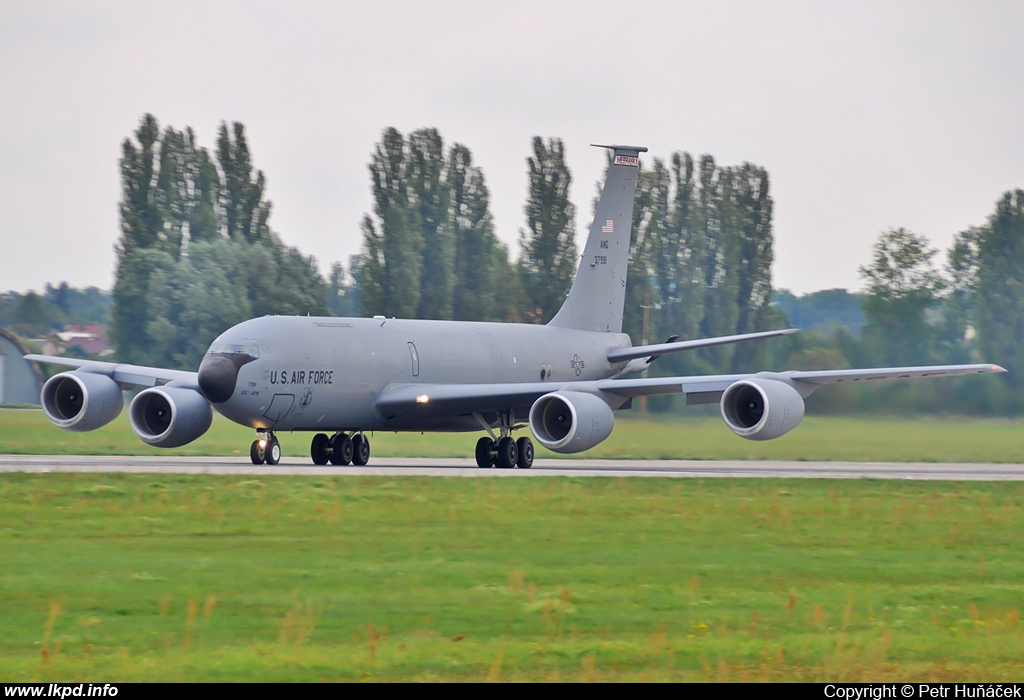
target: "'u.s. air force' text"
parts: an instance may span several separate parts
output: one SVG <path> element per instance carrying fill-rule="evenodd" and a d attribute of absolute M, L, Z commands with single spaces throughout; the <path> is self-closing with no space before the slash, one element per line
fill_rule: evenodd
<path fill-rule="evenodd" d="M 311 369 L 307 370 L 270 370 L 270 384 L 303 384 L 316 385 L 333 384 L 333 370 L 322 370 Z"/>

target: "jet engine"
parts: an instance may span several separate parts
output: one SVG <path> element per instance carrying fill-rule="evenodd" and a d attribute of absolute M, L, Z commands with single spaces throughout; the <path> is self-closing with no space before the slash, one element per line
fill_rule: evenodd
<path fill-rule="evenodd" d="M 770 440 L 781 436 L 797 427 L 801 421 L 804 413 L 804 401 L 796 389 L 782 381 L 755 377 L 735 382 L 726 389 L 721 398 L 721 413 L 726 424 L 736 435 L 751 440 Z"/>
<path fill-rule="evenodd" d="M 44 384 L 41 394 L 41 401 L 44 413 L 51 422 L 63 429 L 80 432 L 93 430 L 107 424 L 119 415 L 124 405 L 123 391 L 115 381 L 106 375 L 86 372 L 73 371 L 58 374 L 52 377 Z"/>
<path fill-rule="evenodd" d="M 131 403 L 129 410 L 130 421 L 135 434 L 146 443 L 154 446 L 168 448 L 181 446 L 191 442 L 205 433 L 212 423 L 212 409 L 207 400 L 196 390 L 182 387 L 162 386 L 147 389 L 139 393 Z"/>
<path fill-rule="evenodd" d="M 561 453 L 575 453 L 589 449 L 606 439 L 612 431 L 614 420 L 611 408 L 601 398 L 589 393 L 566 391 L 558 391 L 540 397 L 530 409 L 529 424 L 537 441 L 550 450 Z"/>

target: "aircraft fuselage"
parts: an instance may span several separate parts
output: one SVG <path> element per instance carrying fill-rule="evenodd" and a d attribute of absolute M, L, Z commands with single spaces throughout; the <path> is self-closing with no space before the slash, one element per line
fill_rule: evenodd
<path fill-rule="evenodd" d="M 627 334 L 603 333 L 539 325 L 395 319 L 268 316 L 240 323 L 220 336 L 210 348 L 239 347 L 258 348 L 258 357 L 240 366 L 230 398 L 213 406 L 232 421 L 261 430 L 290 431 L 372 430 L 417 431 L 479 431 L 481 423 L 472 415 L 448 415 L 427 411 L 418 416 L 389 415 L 376 409 L 374 404 L 386 389 L 405 384 L 466 384 L 528 382 L 551 382 L 553 392 L 571 382 L 611 378 L 625 363 L 608 363 L 608 350 L 631 346 Z M 516 420 L 525 420 L 530 406 L 515 407 Z"/>

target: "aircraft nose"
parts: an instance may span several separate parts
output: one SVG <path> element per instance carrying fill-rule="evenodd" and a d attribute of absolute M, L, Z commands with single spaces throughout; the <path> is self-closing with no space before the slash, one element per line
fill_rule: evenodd
<path fill-rule="evenodd" d="M 213 353 L 208 355 L 203 359 L 198 372 L 198 382 L 200 390 L 204 397 L 212 403 L 217 404 L 226 402 L 234 392 L 237 380 L 238 371 L 241 366 L 256 359 L 248 355 L 232 353 L 231 354 Z"/>

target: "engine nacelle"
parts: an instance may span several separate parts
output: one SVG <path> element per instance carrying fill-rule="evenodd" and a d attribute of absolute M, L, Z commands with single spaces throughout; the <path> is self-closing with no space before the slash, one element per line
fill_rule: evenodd
<path fill-rule="evenodd" d="M 589 449 L 608 437 L 614 425 L 613 413 L 609 405 L 597 396 L 583 392 L 559 391 L 542 396 L 532 405 L 529 416 L 529 425 L 535 437 L 545 447 L 558 453 L 575 453 Z"/>
<path fill-rule="evenodd" d="M 79 371 L 72 371 L 54 375 L 44 385 L 41 392 L 41 401 L 44 413 L 51 422 L 63 429 L 80 432 L 94 430 L 110 422 L 121 413 L 124 403 L 123 391 L 115 381 L 106 375 Z"/>
<path fill-rule="evenodd" d="M 135 434 L 147 444 L 165 448 L 178 447 L 189 443 L 206 433 L 212 422 L 212 410 L 208 401 L 197 390 L 181 387 L 164 386 L 149 388 L 139 393 L 131 403 L 129 411 L 130 421 Z"/>
<path fill-rule="evenodd" d="M 750 440 L 770 440 L 781 436 L 797 427 L 801 421 L 804 413 L 804 402 L 797 390 L 783 381 L 755 377 L 738 381 L 728 387 L 721 398 L 721 413 L 726 424 L 735 434 Z"/>

